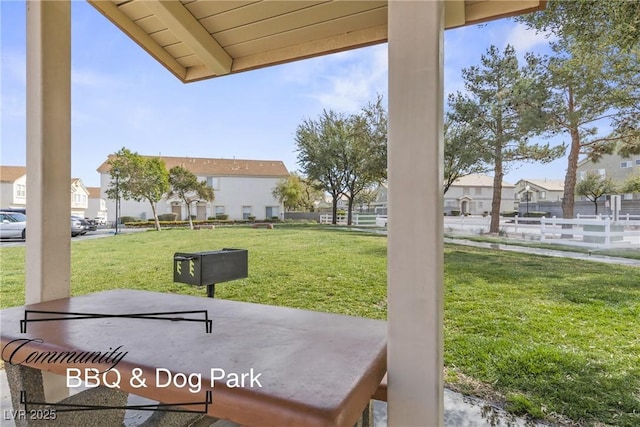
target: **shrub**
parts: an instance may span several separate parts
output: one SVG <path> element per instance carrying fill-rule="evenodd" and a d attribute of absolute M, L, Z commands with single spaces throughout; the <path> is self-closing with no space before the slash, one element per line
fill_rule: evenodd
<path fill-rule="evenodd" d="M 135 217 L 129 216 L 122 216 L 119 218 L 119 222 L 120 224 L 138 222 L 142 220 L 140 219 Z"/>
<path fill-rule="evenodd" d="M 500 214 L 504 217 L 514 217 L 518 215 L 518 211 L 505 211 Z"/>
<path fill-rule="evenodd" d="M 549 217 L 550 215 L 550 213 L 548 212 L 534 211 L 533 212 L 525 213 L 522 215 L 525 217 Z"/>
<path fill-rule="evenodd" d="M 460 216 L 461 211 L 459 210 L 452 210 L 451 213 L 452 216 Z"/>
<path fill-rule="evenodd" d="M 214 218 L 217 220 L 228 220 L 229 215 L 227 214 L 219 214 Z"/>
<path fill-rule="evenodd" d="M 174 213 L 166 213 L 158 215 L 158 220 L 161 221 L 176 221 L 177 219 L 178 214 Z"/>
<path fill-rule="evenodd" d="M 249 216 L 248 215 L 247 220 L 252 221 L 253 221 L 257 218 L 254 216 Z"/>

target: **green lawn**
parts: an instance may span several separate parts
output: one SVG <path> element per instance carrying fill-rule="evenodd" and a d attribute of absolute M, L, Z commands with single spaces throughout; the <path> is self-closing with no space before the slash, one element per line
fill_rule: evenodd
<path fill-rule="evenodd" d="M 625 426 L 640 426 L 640 269 L 450 245 L 445 252 L 445 349 L 446 379 L 451 387 L 501 400 L 513 412 L 554 420 L 568 418 L 583 424 L 603 423 Z M 386 237 L 358 232 L 312 227 L 277 227 L 273 230 L 232 227 L 213 230 L 169 230 L 116 236 L 103 239 L 77 241 L 72 244 L 72 291 L 74 295 L 116 288 L 129 288 L 204 295 L 206 290 L 172 282 L 172 253 L 222 249 L 226 247 L 249 249 L 249 278 L 216 286 L 216 297 L 342 313 L 382 319 L 386 318 Z M 1 307 L 23 304 L 24 270 L 24 248 L 1 248 Z"/>

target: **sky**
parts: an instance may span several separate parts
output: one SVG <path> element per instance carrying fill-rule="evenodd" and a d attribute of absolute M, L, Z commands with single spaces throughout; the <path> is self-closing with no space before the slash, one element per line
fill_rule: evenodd
<path fill-rule="evenodd" d="M 290 172 L 298 169 L 295 139 L 296 128 L 305 118 L 316 119 L 325 108 L 345 113 L 355 113 L 379 94 L 387 96 L 387 44 L 379 45 L 188 84 L 181 82 L 85 1 L 73 1 L 72 7 L 72 177 L 81 179 L 86 186 L 95 187 L 101 185 L 97 169 L 109 155 L 124 147 L 143 155 L 150 155 L 269 160 L 282 160 Z M 19 166 L 26 165 L 26 18 L 24 1 L 0 0 L 0 105 L 1 131 L 0 165 Z M 507 44 L 513 45 L 521 59 L 526 51 L 548 52 L 548 39 L 509 19 L 503 19 L 480 26 L 471 26 L 445 31 L 445 94 L 464 89 L 461 69 L 480 63 L 481 56 L 491 44 L 503 49 Z M 526 164 L 512 167 L 504 180 L 514 184 L 521 179 L 564 179 L 566 157 L 547 164 Z"/>

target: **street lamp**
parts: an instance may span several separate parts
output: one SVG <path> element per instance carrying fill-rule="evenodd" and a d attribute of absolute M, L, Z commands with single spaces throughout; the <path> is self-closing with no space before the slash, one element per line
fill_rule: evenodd
<path fill-rule="evenodd" d="M 526 202 L 527 218 L 529 215 L 529 209 L 530 191 L 530 186 L 528 185 L 526 185 L 525 190 Z"/>
<path fill-rule="evenodd" d="M 119 178 L 120 172 L 118 168 L 115 168 L 113 172 L 115 176 L 116 186 L 116 196 L 115 217 L 115 232 L 114 234 L 118 235 L 119 205 Z"/>

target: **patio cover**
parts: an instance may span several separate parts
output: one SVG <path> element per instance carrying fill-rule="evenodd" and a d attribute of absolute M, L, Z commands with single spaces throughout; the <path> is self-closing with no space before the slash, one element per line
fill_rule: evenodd
<path fill-rule="evenodd" d="M 137 0 L 89 1 L 184 83 L 388 41 L 389 58 L 388 243 L 388 373 L 389 425 L 441 425 L 443 421 L 443 198 L 441 193 L 443 144 L 443 30 L 544 8 L 544 0 L 498 0 L 338 1 L 179 1 Z M 71 1 L 27 1 L 27 200 L 30 228 L 26 246 L 26 303 L 32 303 L 70 296 L 69 184 L 71 165 Z M 51 379 L 45 392 L 49 401 L 61 379 Z"/>

